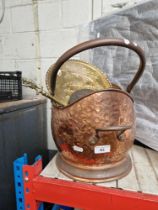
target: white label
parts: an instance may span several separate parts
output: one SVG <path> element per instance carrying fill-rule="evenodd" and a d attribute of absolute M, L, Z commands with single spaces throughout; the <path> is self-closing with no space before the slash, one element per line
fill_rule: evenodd
<path fill-rule="evenodd" d="M 96 154 L 109 153 L 111 149 L 110 145 L 103 145 L 99 146 L 96 146 L 94 149 L 94 153 Z"/>
<path fill-rule="evenodd" d="M 79 152 L 83 152 L 83 148 L 82 148 L 78 146 L 74 145 L 73 148 L 73 150 Z"/>
<path fill-rule="evenodd" d="M 97 38 L 100 38 L 100 32 L 97 33 Z"/>
<path fill-rule="evenodd" d="M 129 43 L 130 45 L 130 41 L 128 39 L 124 39 L 124 43 L 128 45 Z"/>
<path fill-rule="evenodd" d="M 61 70 L 59 70 L 57 74 L 59 76 L 63 75 L 62 74 Z"/>

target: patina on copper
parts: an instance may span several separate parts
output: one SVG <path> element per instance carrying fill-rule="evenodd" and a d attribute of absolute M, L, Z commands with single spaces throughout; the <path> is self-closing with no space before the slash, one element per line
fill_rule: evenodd
<path fill-rule="evenodd" d="M 110 88 L 104 90 L 89 92 L 78 97 L 76 101 L 72 100 L 68 106 L 59 106 L 53 103 L 52 110 L 52 131 L 55 142 L 60 152 L 56 162 L 58 167 L 63 173 L 72 178 L 84 181 L 93 182 L 99 182 L 113 180 L 125 176 L 131 170 L 131 161 L 128 155 L 128 151 L 132 146 L 135 134 L 135 116 L 133 100 L 129 93 L 132 89 L 140 77 L 145 67 L 145 59 L 143 51 L 134 43 L 128 41 L 117 39 L 98 39 L 82 43 L 72 48 L 62 55 L 57 61 L 53 67 L 51 77 L 51 94 L 54 95 L 55 89 L 55 84 L 57 73 L 60 68 L 65 61 L 75 54 L 87 49 L 94 47 L 112 45 L 124 47 L 134 50 L 139 55 L 140 61 L 139 69 L 133 79 L 128 86 L 126 91 L 121 90 L 117 85 L 114 85 Z"/>

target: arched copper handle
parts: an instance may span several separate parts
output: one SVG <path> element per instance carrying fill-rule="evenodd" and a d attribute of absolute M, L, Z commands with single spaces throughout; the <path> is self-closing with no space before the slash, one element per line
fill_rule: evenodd
<path fill-rule="evenodd" d="M 140 59 L 140 62 L 138 70 L 135 75 L 133 79 L 127 87 L 127 92 L 131 92 L 132 89 L 137 82 L 141 76 L 144 70 L 145 64 L 145 58 L 143 50 L 136 44 L 129 41 L 130 40 L 122 39 L 94 39 L 96 40 L 92 40 L 84 42 L 73 47 L 64 53 L 56 62 L 53 67 L 51 77 L 50 79 L 52 95 L 54 95 L 55 90 L 57 73 L 61 66 L 70 58 L 76 54 L 81 52 L 82 51 L 97 47 L 104 46 L 118 46 L 127 48 L 132 50 L 135 52 L 136 52 Z"/>

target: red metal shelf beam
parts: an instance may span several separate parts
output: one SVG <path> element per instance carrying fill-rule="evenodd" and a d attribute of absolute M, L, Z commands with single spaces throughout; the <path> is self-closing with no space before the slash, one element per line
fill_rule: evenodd
<path fill-rule="evenodd" d="M 43 177 L 39 175 L 42 169 L 42 161 L 38 160 L 33 166 L 25 165 L 23 168 L 24 184 L 25 204 L 25 208 L 31 210 L 37 210 L 40 202 L 45 202 L 56 203 L 68 206 L 76 207 L 81 208 L 87 210 L 125 210 L 158 210 L 158 196 L 147 194 L 132 192 L 119 189 L 115 189 L 102 187 L 97 186 L 83 183 L 66 181 L 62 180 Z"/>

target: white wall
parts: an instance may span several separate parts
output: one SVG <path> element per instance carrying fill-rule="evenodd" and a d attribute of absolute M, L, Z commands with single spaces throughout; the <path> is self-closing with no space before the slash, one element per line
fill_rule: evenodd
<path fill-rule="evenodd" d="M 63 52 L 77 43 L 78 26 L 87 23 L 92 20 L 97 18 L 123 9 L 136 4 L 142 0 L 5 0 L 5 15 L 3 21 L 0 25 L 0 71 L 13 71 L 18 70 L 22 71 L 24 76 L 33 80 L 40 84 L 45 85 L 45 74 L 48 68 Z M 51 136 L 50 127 L 50 104 L 48 104 L 48 146 L 50 150 L 55 147 Z M 28 94 L 25 89 L 24 95 Z M 2 11 L 0 10 L 0 16 Z M 1 10 L 1 3 L 0 8 Z"/>

